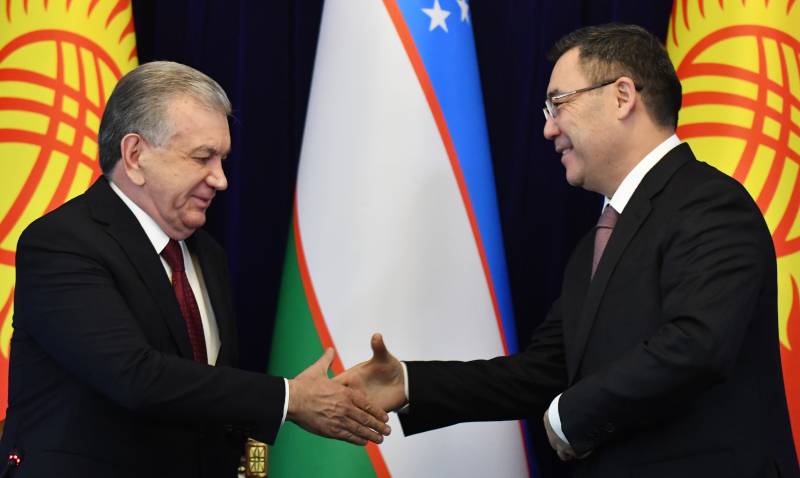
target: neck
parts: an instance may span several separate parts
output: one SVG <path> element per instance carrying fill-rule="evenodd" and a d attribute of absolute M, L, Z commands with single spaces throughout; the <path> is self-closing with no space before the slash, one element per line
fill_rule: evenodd
<path fill-rule="evenodd" d="M 660 144 L 670 137 L 674 133 L 673 129 L 658 128 L 653 125 L 645 128 L 633 128 L 624 134 L 624 138 L 619 145 L 619 153 L 614 160 L 614 166 L 602 191 L 596 191 L 607 197 L 611 197 L 624 179 L 642 159 Z"/>
<path fill-rule="evenodd" d="M 153 218 L 153 214 L 148 204 L 143 199 L 144 196 L 140 187 L 133 183 L 125 173 L 122 165 L 119 163 L 113 171 L 109 179 L 113 183 L 133 202 L 149 215 Z"/>
<path fill-rule="evenodd" d="M 123 165 L 119 165 L 113 172 L 110 179 L 129 199 L 146 213 L 158 226 L 161 230 L 171 238 L 179 241 L 188 238 L 195 230 L 183 230 L 174 228 L 167 222 L 163 218 L 159 213 L 154 202 L 142 187 L 134 183 L 125 172 Z"/>

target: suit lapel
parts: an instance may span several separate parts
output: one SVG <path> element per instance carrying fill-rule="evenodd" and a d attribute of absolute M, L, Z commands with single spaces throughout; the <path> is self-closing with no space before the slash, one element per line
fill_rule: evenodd
<path fill-rule="evenodd" d="M 631 202 L 625 208 L 616 225 L 597 268 L 594 278 L 590 281 L 579 317 L 574 346 L 572 350 L 574 367 L 570 369 L 570 384 L 574 379 L 576 374 L 579 369 L 585 346 L 595 320 L 597 311 L 611 276 L 624 251 L 651 211 L 649 198 L 634 202 L 632 197 Z M 591 257 L 588 263 L 591 269 Z"/>
<path fill-rule="evenodd" d="M 106 230 L 117 242 L 149 291 L 154 301 L 158 306 L 177 345 L 181 356 L 189 358 L 193 356 L 185 324 L 171 285 L 159 257 L 155 252 L 150 241 L 133 214 L 116 194 L 111 189 L 106 179 L 100 177 L 86 193 L 92 216 L 97 221 L 106 225 Z"/>
<path fill-rule="evenodd" d="M 210 239 L 204 231 L 199 230 L 186 241 L 190 250 L 197 258 L 215 317 L 220 341 L 220 348 L 216 363 L 218 365 L 236 365 L 232 363 L 236 354 L 233 350 L 236 335 L 234 320 L 230 311 L 229 294 L 226 290 L 225 283 L 228 274 L 224 266 L 217 262 L 224 259 L 213 257 L 211 246 L 209 243 Z"/>
<path fill-rule="evenodd" d="M 673 149 L 653 167 L 643 179 L 620 216 L 600 261 L 594 277 L 590 282 L 579 314 L 573 347 L 569 347 L 570 362 L 576 365 L 569 370 L 569 384 L 573 383 L 579 370 L 588 339 L 596 318 L 598 309 L 601 303 L 607 287 L 624 252 L 652 211 L 651 199 L 663 189 L 678 168 L 693 157 L 688 145 L 684 143 Z M 586 266 L 591 268 L 591 257 Z"/>

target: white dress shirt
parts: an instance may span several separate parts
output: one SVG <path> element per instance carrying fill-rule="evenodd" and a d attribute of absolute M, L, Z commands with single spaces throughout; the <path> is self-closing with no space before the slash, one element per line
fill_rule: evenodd
<path fill-rule="evenodd" d="M 184 240 L 179 242 L 183 257 L 186 274 L 200 312 L 209 366 L 215 364 L 219 353 L 220 343 L 217 324 L 209 296 L 202 277 L 202 272 L 195 256 L 190 254 Z M 118 186 L 111 182 L 111 188 L 122 200 L 135 216 L 143 229 L 160 259 L 168 278 L 172 281 L 172 272 L 167 262 L 160 254 L 166 246 L 170 239 L 167 235 L 150 216 L 121 191 Z"/>
<path fill-rule="evenodd" d="M 179 241 L 182 252 L 186 274 L 200 312 L 203 329 L 208 361 L 208 365 L 215 365 L 221 345 L 215 316 L 199 264 L 196 257 L 190 254 L 184 241 Z M 132 212 L 143 229 L 160 259 L 170 282 L 172 278 L 172 272 L 167 262 L 160 254 L 169 241 L 169 237 L 148 214 L 123 193 L 115 183 L 109 182 L 112 189 Z M 285 398 L 281 426 L 285 421 L 288 409 L 289 393 L 288 380 L 284 378 L 285 392 Z"/>
<path fill-rule="evenodd" d="M 639 162 L 626 176 L 620 184 L 611 198 L 605 198 L 603 208 L 609 203 L 620 214 L 621 214 L 632 196 L 647 173 L 670 151 L 681 143 L 677 135 L 673 134 L 663 142 L 658 145 Z M 548 418 L 553 431 L 564 441 L 569 444 L 563 430 L 558 409 L 558 405 L 561 394 L 559 394 L 552 402 L 548 410 Z"/>

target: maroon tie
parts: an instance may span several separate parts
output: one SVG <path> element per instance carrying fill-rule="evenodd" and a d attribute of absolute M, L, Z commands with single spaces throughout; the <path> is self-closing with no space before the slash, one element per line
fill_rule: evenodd
<path fill-rule="evenodd" d="M 185 321 L 189 338 L 192 348 L 194 361 L 207 363 L 207 354 L 200 311 L 185 272 L 183 257 L 181 248 L 177 241 L 170 239 L 161 254 L 172 270 L 172 284 L 182 314 Z"/>
<path fill-rule="evenodd" d="M 592 278 L 594 275 L 605 248 L 616 224 L 619 214 L 609 203 L 605 208 L 596 225 L 596 229 L 592 267 Z"/>

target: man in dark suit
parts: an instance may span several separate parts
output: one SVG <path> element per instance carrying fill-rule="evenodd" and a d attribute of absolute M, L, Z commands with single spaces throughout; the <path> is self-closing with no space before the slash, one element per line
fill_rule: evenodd
<path fill-rule="evenodd" d="M 167 62 L 145 63 L 121 79 L 108 101 L 99 132 L 100 162 L 103 175 L 88 191 L 31 224 L 22 235 L 18 245 L 14 329 L 11 346 L 9 405 L 1 449 L 10 457 L 9 472 L 17 477 L 234 477 L 246 435 L 272 444 L 285 418 L 312 432 L 357 443 L 380 442 L 387 431 L 385 411 L 370 405 L 362 395 L 329 380 L 325 373 L 332 359 L 332 350 L 293 380 L 238 370 L 234 314 L 225 253 L 201 227 L 214 194 L 228 186 L 221 166 L 231 147 L 227 118 L 231 110 L 227 96 L 216 82 L 188 66 Z"/>
<path fill-rule="evenodd" d="M 618 24 L 579 29 L 556 43 L 546 103 L 544 136 L 554 142 L 570 184 L 603 194 L 607 203 L 597 227 L 581 240 L 566 267 L 561 294 L 523 352 L 512 356 L 468 362 L 399 362 L 387 352 L 379 335 L 372 337 L 374 356 L 337 379 L 363 391 L 388 410 L 409 404 L 399 415 L 406 433 L 416 433 L 465 421 L 498 420 L 543 416 L 550 443 L 563 460 L 575 460 L 575 477 L 800 477 L 792 443 L 781 374 L 777 332 L 776 261 L 770 233 L 757 206 L 740 183 L 695 159 L 690 148 L 674 135 L 681 98 L 681 86 L 662 44 L 642 28 Z"/>

